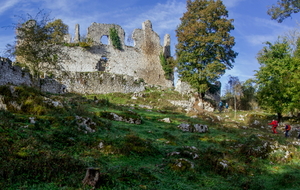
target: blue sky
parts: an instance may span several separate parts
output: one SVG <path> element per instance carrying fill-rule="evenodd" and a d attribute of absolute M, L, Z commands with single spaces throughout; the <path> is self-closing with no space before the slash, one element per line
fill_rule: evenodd
<path fill-rule="evenodd" d="M 125 0 L 0 0 L 0 34 L 0 56 L 3 55 L 6 44 L 14 42 L 14 31 L 10 28 L 4 28 L 17 22 L 18 16 L 26 16 L 27 13 L 33 16 L 41 9 L 51 13 L 51 17 L 58 19 L 62 19 L 64 23 L 68 25 L 70 34 L 74 35 L 75 24 L 80 24 L 80 31 L 81 35 L 85 35 L 89 25 L 94 22 L 112 24 L 112 23 L 120 25 L 126 31 L 126 38 L 134 29 L 142 27 L 142 22 L 149 20 L 152 22 L 153 30 L 159 34 L 162 42 L 163 36 L 167 33 L 171 35 L 171 49 L 173 56 L 175 53 L 176 38 L 175 33 L 176 28 L 180 23 L 180 19 L 186 10 L 186 0 Z M 242 81 L 252 78 L 259 65 L 256 59 L 257 54 L 262 48 L 265 41 L 274 42 L 281 36 L 300 27 L 297 23 L 300 18 L 300 13 L 292 15 L 292 18 L 288 18 L 282 23 L 278 23 L 270 18 L 267 14 L 268 7 L 276 3 L 277 0 L 222 0 L 229 12 L 229 18 L 234 20 L 233 24 L 236 28 L 230 34 L 236 38 L 236 43 L 234 50 L 239 54 L 235 61 L 233 69 L 227 71 L 221 79 L 223 88 L 228 80 L 228 75 L 237 76 Z"/>

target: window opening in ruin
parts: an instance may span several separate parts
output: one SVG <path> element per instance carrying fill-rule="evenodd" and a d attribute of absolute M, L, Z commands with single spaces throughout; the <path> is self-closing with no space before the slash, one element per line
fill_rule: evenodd
<path fill-rule="evenodd" d="M 101 43 L 104 44 L 108 45 L 108 36 L 104 35 L 106 36 L 102 36 L 100 40 Z"/>

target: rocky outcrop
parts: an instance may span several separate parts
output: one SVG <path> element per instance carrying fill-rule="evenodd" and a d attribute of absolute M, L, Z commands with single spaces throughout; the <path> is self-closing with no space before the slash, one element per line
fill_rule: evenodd
<path fill-rule="evenodd" d="M 175 90 L 176 91 L 177 91 L 182 94 L 194 94 L 195 92 L 195 91 L 191 86 L 191 85 L 186 82 L 184 82 L 179 79 L 176 83 Z M 205 99 L 206 98 L 213 100 L 213 101 L 218 102 L 220 101 L 220 90 L 214 93 L 209 93 L 208 91 L 205 95 Z M 218 82 L 214 85 L 216 85 L 220 87 L 221 87 L 221 83 L 219 82 Z"/>

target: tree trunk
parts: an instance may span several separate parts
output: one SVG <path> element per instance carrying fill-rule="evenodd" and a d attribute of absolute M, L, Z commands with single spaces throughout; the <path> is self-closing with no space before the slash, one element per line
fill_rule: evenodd
<path fill-rule="evenodd" d="M 100 181 L 101 174 L 99 170 L 101 169 L 98 168 L 87 168 L 86 174 L 82 182 L 85 185 L 90 185 L 94 187 L 94 188 L 98 188 L 100 185 L 101 179 Z"/>
<path fill-rule="evenodd" d="M 278 123 L 280 122 L 282 118 L 282 114 L 281 113 L 277 113 Z"/>
<path fill-rule="evenodd" d="M 203 104 L 204 100 L 205 93 L 198 92 L 199 101 L 203 102 L 202 103 L 202 108 L 204 111 L 204 102 Z"/>

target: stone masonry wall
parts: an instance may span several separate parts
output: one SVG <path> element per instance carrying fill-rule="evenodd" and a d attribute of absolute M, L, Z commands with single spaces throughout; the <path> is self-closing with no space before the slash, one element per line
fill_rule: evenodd
<path fill-rule="evenodd" d="M 32 84 L 31 78 L 29 73 L 23 70 L 22 69 L 21 67 L 12 65 L 12 61 L 6 58 L 4 58 L 0 57 L 0 85 L 4 85 L 8 84 L 15 85 L 24 85 L 31 86 Z"/>
<path fill-rule="evenodd" d="M 145 90 L 144 83 L 142 79 L 135 78 L 131 76 L 114 74 L 102 72 L 62 72 L 54 78 L 47 77 L 40 79 L 40 84 L 41 90 L 45 92 L 56 93 L 62 93 L 69 92 L 85 94 L 102 94 L 116 92 L 126 93 L 133 92 L 139 92 Z M 12 61 L 6 58 L 0 57 L 0 85 L 12 85 L 17 86 L 21 85 L 34 86 L 30 75 L 27 71 L 23 70 L 18 66 L 13 66 Z"/>
<path fill-rule="evenodd" d="M 145 90 L 144 83 L 142 79 L 134 79 L 134 77 L 126 75 L 122 75 L 112 74 L 104 72 L 64 72 L 59 76 L 54 79 L 47 78 L 43 80 L 42 91 L 46 91 L 48 92 L 55 93 L 74 92 L 82 94 L 103 94 L 117 92 L 125 93 L 134 92 L 139 92 Z"/>

